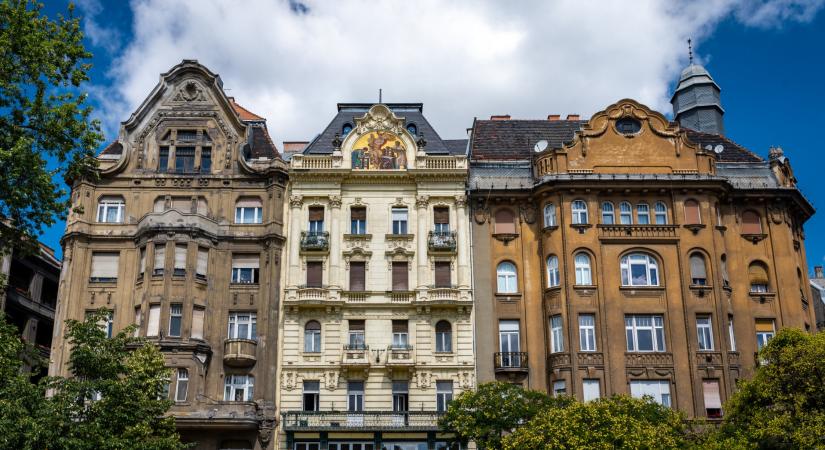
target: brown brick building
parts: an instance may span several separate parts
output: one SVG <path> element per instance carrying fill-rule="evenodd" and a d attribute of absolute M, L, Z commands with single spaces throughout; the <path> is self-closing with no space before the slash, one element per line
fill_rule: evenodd
<path fill-rule="evenodd" d="M 583 122 L 576 116 L 551 116 L 546 120 L 511 120 L 507 115 L 474 122 L 471 135 L 469 188 L 472 210 L 477 375 L 480 383 L 496 379 L 573 396 L 583 400 L 619 393 L 650 396 L 694 416 L 718 417 L 738 378 L 750 376 L 756 363 L 755 352 L 782 326 L 811 330 L 813 321 L 802 225 L 814 211 L 797 188 L 789 162 L 780 149 L 772 149 L 766 161 L 722 135 L 718 87 L 701 66 L 690 66 L 685 72 L 673 101 L 677 123 L 633 100 L 621 100 Z M 684 127 L 692 123 L 699 131 Z"/>

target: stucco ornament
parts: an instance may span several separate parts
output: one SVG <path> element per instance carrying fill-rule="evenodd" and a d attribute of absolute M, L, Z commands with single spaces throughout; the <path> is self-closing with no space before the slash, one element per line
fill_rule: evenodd
<path fill-rule="evenodd" d="M 336 371 L 326 371 L 325 374 L 325 386 L 327 390 L 334 391 L 338 386 L 339 373 Z"/>
<path fill-rule="evenodd" d="M 414 375 L 417 387 L 420 389 L 427 389 L 431 386 L 431 382 L 432 374 L 428 372 L 417 371 Z"/>
<path fill-rule="evenodd" d="M 201 87 L 194 81 L 190 80 L 183 84 L 183 86 L 177 91 L 172 100 L 175 101 L 185 102 L 202 101 L 206 101 L 207 99 Z"/>
<path fill-rule="evenodd" d="M 295 372 L 287 372 L 282 373 L 282 385 L 283 389 L 287 390 L 291 390 L 295 389 L 297 381 L 297 376 Z"/>

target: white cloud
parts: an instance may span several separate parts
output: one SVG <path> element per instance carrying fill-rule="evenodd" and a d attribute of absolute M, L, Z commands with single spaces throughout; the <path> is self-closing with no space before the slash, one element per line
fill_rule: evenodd
<path fill-rule="evenodd" d="M 671 83 L 687 59 L 686 38 L 699 42 L 711 33 L 718 22 L 731 15 L 748 26 L 777 27 L 784 21 L 809 21 L 822 6 L 823 0 L 702 0 L 667 3 L 655 0 L 597 2 L 532 0 L 515 2 L 456 0 L 386 1 L 382 0 L 304 1 L 309 13 L 295 13 L 297 0 L 199 1 L 132 0 L 134 39 L 125 46 L 112 65 L 113 86 L 103 94 L 107 101 L 102 114 L 110 131 L 129 115 L 157 83 L 158 75 L 185 58 L 194 58 L 220 74 L 229 93 L 250 110 L 267 117 L 271 133 L 276 141 L 309 139 L 322 130 L 335 113 L 335 102 L 376 101 L 379 87 L 383 89 L 385 102 L 424 102 L 426 115 L 444 138 L 463 137 L 474 116 L 508 113 L 519 118 L 542 118 L 551 113 L 589 115 L 620 98 L 631 97 L 667 113 Z"/>

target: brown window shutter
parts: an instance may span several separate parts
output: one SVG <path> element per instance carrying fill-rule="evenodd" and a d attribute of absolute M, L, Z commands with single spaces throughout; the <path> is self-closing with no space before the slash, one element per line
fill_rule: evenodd
<path fill-rule="evenodd" d="M 495 214 L 495 224 L 494 228 L 496 233 L 505 234 L 515 234 L 515 216 L 512 210 L 504 208 L 505 209 L 499 209 Z"/>
<path fill-rule="evenodd" d="M 350 291 L 365 291 L 365 262 L 350 262 Z"/>
<path fill-rule="evenodd" d="M 393 320 L 392 323 L 392 332 L 395 333 L 404 333 L 408 332 L 408 321 L 406 320 Z"/>
<path fill-rule="evenodd" d="M 323 221 L 324 219 L 324 208 L 322 207 L 310 207 L 309 210 L 309 221 Z"/>
<path fill-rule="evenodd" d="M 434 208 L 434 224 L 449 224 L 449 208 L 443 207 Z"/>
<path fill-rule="evenodd" d="M 408 291 L 408 269 L 407 271 L 408 263 L 406 262 L 392 262 L 392 289 L 395 291 Z"/>
<path fill-rule="evenodd" d="M 449 262 L 435 262 L 435 287 L 451 287 L 451 268 Z"/>
<path fill-rule="evenodd" d="M 685 224 L 701 224 L 700 211 L 698 202 L 694 200 L 688 200 L 684 202 L 685 218 Z"/>
<path fill-rule="evenodd" d="M 306 283 L 308 287 L 322 287 L 322 262 L 316 261 L 311 261 L 306 263 L 307 271 L 307 278 Z"/>
<path fill-rule="evenodd" d="M 365 329 L 365 321 L 361 319 L 357 320 L 349 320 L 348 323 L 349 327 L 349 331 L 364 331 Z"/>
<path fill-rule="evenodd" d="M 755 212 L 750 210 L 742 213 L 742 234 L 762 234 L 761 220 L 759 215 Z"/>
<path fill-rule="evenodd" d="M 351 210 L 351 220 L 366 220 L 366 208 L 362 207 L 353 207 Z"/>

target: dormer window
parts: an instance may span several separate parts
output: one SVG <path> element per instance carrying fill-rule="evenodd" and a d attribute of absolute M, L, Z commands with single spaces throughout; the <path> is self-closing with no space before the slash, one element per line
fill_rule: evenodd
<path fill-rule="evenodd" d="M 414 136 L 416 136 L 418 132 L 417 126 L 415 124 L 411 123 L 409 124 L 408 124 L 406 128 L 409 133 Z"/>
<path fill-rule="evenodd" d="M 348 123 L 346 123 L 342 126 L 341 135 L 342 137 L 346 136 L 348 134 L 352 131 L 353 127 L 352 124 Z"/>
<path fill-rule="evenodd" d="M 627 136 L 631 136 L 637 134 L 641 129 L 641 124 L 638 120 L 628 117 L 616 120 L 616 130 L 621 134 Z"/>
<path fill-rule="evenodd" d="M 212 141 L 205 130 L 195 129 L 173 129 L 166 133 L 159 143 L 158 163 L 157 170 L 162 173 L 169 172 L 186 174 L 205 173 L 210 173 L 212 166 Z"/>

